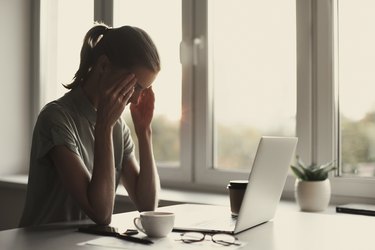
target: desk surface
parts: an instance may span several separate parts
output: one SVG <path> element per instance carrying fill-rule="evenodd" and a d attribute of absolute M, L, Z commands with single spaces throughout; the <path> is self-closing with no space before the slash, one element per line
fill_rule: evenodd
<path fill-rule="evenodd" d="M 240 241 L 246 242 L 246 245 L 241 249 L 274 250 L 308 250 L 312 249 L 327 250 L 337 249 L 344 250 L 349 250 L 375 249 L 374 235 L 375 227 L 375 217 L 357 215 L 339 214 L 305 213 L 281 204 L 278 209 L 274 219 L 269 222 L 246 231 L 237 235 Z M 26 229 L 16 229 L 0 231 L 0 249 L 13 250 L 23 249 L 52 250 L 68 249 L 72 250 L 101 249 L 105 249 L 92 246 L 80 246 L 77 244 L 101 237 L 77 232 L 77 227 L 87 223 L 82 222 L 80 223 L 58 224 Z M 138 212 L 122 213 L 114 215 L 112 225 L 118 227 L 120 232 L 125 231 L 126 227 L 133 228 L 132 223 L 133 218 L 138 216 Z M 139 249 L 165 249 L 168 247 L 161 247 L 156 244 L 152 246 L 138 246 Z M 166 208 L 173 209 L 173 206 Z"/>

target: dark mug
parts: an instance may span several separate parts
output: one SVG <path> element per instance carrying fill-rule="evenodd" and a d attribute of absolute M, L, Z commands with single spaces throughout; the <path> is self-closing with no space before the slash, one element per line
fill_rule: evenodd
<path fill-rule="evenodd" d="M 229 191 L 230 204 L 231 208 L 231 212 L 233 216 L 237 216 L 239 213 L 244 195 L 248 182 L 248 180 L 233 180 L 226 186 Z"/>

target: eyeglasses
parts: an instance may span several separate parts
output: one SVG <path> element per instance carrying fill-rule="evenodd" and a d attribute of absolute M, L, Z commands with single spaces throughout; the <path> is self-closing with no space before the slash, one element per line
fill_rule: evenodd
<path fill-rule="evenodd" d="M 237 238 L 232 235 L 228 234 L 221 233 L 215 234 L 208 234 L 197 232 L 186 232 L 181 234 L 180 233 L 181 238 L 180 240 L 185 243 L 190 243 L 201 242 L 205 240 L 207 234 L 211 237 L 212 242 L 225 246 L 229 246 L 234 245 L 240 246 L 242 244 L 236 243 L 237 239 Z"/>

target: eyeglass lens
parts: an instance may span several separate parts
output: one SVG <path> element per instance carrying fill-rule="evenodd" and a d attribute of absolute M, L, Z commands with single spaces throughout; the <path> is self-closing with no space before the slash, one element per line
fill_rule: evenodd
<path fill-rule="evenodd" d="M 231 245 L 235 243 L 236 239 L 234 236 L 227 234 L 216 234 L 212 235 L 212 241 L 219 244 L 224 245 Z"/>
<path fill-rule="evenodd" d="M 211 236 L 211 240 L 216 243 L 219 244 L 226 246 L 232 245 L 235 244 L 236 239 L 233 235 L 225 234 L 215 234 Z M 187 232 L 182 234 L 181 235 L 181 240 L 185 243 L 190 243 L 203 241 L 205 238 L 205 234 L 197 232 Z"/>
<path fill-rule="evenodd" d="M 181 234 L 181 240 L 186 243 L 199 242 L 204 240 L 205 236 L 205 234 L 196 232 L 189 232 Z"/>

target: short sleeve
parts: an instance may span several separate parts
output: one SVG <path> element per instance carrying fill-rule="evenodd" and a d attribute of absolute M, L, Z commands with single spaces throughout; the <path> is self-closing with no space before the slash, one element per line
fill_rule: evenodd
<path fill-rule="evenodd" d="M 122 121 L 123 139 L 124 143 L 123 154 L 123 160 L 127 160 L 133 153 L 134 155 L 134 147 L 135 149 L 134 143 L 131 136 L 131 131 L 130 129 L 125 122 L 126 121 Z"/>
<path fill-rule="evenodd" d="M 69 115 L 57 104 L 52 103 L 45 107 L 40 114 L 37 121 L 36 125 L 34 129 L 34 140 L 38 142 L 36 146 L 36 153 L 38 159 L 45 157 L 48 153 L 53 147 L 62 145 L 66 146 L 69 150 L 78 155 L 79 155 L 76 136 L 74 132 L 74 124 L 71 119 Z"/>

